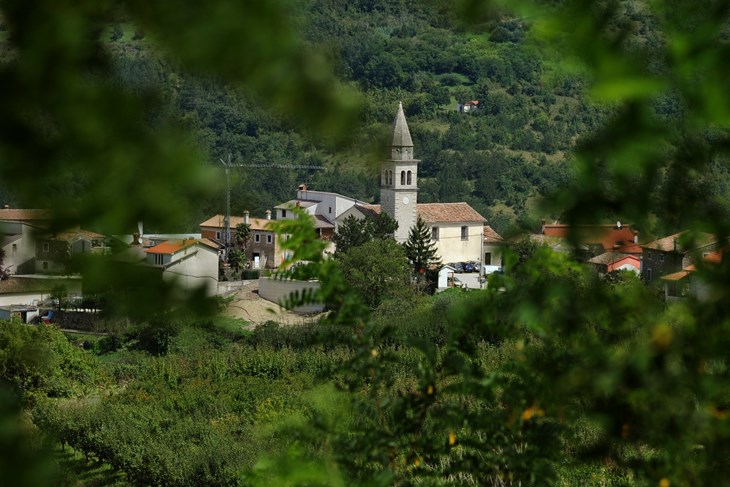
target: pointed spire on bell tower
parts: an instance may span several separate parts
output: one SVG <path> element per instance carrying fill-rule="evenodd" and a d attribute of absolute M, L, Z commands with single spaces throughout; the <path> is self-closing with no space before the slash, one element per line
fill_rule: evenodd
<path fill-rule="evenodd" d="M 393 135 L 393 139 L 391 147 L 391 158 L 394 160 L 409 160 L 413 158 L 413 144 L 401 101 L 399 105 L 394 123 Z"/>

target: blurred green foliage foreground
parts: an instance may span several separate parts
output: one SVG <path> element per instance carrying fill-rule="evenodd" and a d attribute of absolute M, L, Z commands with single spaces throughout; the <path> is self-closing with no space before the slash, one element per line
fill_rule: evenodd
<path fill-rule="evenodd" d="M 270 326 L 247 336 L 223 330 L 212 320 L 182 329 L 165 356 L 155 357 L 111 339 L 98 346 L 98 355 L 71 346 L 57 331 L 4 324 L 0 333 L 0 373 L 14 394 L 0 396 L 0 484 L 37 485 L 56 482 L 39 440 L 43 433 L 127 475 L 111 481 L 147 485 L 722 485 L 730 475 L 728 352 L 730 348 L 730 272 L 728 261 L 697 272 L 713 289 L 708 300 L 667 306 L 639 283 L 629 280 L 606 284 L 567 258 L 538 247 L 528 259 L 508 259 L 506 274 L 490 282 L 489 290 L 464 297 L 450 293 L 432 300 L 406 302 L 372 318 L 358 296 L 351 294 L 333 262 L 321 260 L 321 246 L 304 220 L 281 224 L 299 258 L 311 262 L 296 271 L 322 279 L 320 296 L 333 312 L 317 326 L 282 331 Z M 106 58 L 98 31 L 114 16 L 127 15 L 182 65 L 258 91 L 321 134 L 340 134 L 351 116 L 350 106 L 322 59 L 299 43 L 288 13 L 296 2 L 42 1 L 0 3 L 11 46 L 0 69 L 4 100 L 0 107 L 0 175 L 14 190 L 58 211 L 58 217 L 122 229 L 141 218 L 172 218 L 205 182 L 193 151 L 155 109 L 154 93 L 124 93 L 105 81 Z M 511 2 L 509 6 L 531 20 L 546 54 L 557 54 L 588 75 L 595 96 L 612 107 L 612 120 L 576 149 L 577 184 L 554 199 L 571 223 L 593 222 L 595 215 L 620 214 L 640 223 L 651 210 L 662 220 L 727 239 L 729 216 L 695 184 L 709 166 L 726 161 L 730 116 L 727 1 L 725 2 Z M 663 35 L 663 44 L 650 47 L 631 42 L 635 26 L 615 21 L 627 3 L 639 8 Z M 657 119 L 652 104 L 666 94 L 681 108 L 677 117 Z M 500 5 L 464 2 L 456 4 L 473 18 Z M 82 185 L 85 196 L 73 202 L 62 198 L 65 185 Z M 659 195 L 652 186 L 661 176 L 675 183 Z M 151 334 L 138 330 L 135 341 Z"/>

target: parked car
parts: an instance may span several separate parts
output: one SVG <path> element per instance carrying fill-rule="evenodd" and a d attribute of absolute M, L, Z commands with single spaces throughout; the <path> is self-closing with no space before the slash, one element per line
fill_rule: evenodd
<path fill-rule="evenodd" d="M 464 268 L 464 264 L 461 262 L 457 262 L 455 263 L 447 264 L 449 265 L 455 269 L 455 272 L 460 273 L 461 273 L 465 272 Z"/>
<path fill-rule="evenodd" d="M 474 264 L 470 262 L 464 262 L 463 265 L 464 272 L 471 273 L 475 271 L 474 266 Z"/>

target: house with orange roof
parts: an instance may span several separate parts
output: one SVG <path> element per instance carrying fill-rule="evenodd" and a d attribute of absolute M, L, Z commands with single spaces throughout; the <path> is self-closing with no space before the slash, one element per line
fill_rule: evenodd
<path fill-rule="evenodd" d="M 715 236 L 705 233 L 698 233 L 694 234 L 687 231 L 683 231 L 650 242 L 642 245 L 643 253 L 641 271 L 641 277 L 647 284 L 663 276 L 681 271 L 691 265 L 697 258 L 701 258 L 714 251 L 718 248 L 718 242 Z"/>
<path fill-rule="evenodd" d="M 597 255 L 607 252 L 612 252 L 628 254 L 642 254 L 642 249 L 638 242 L 639 231 L 628 225 L 623 224 L 619 221 L 615 224 L 570 225 L 557 223 L 549 224 L 543 219 L 541 233 L 544 237 L 561 239 L 569 243 L 571 237 L 577 243 L 579 247 L 593 255 Z"/>
<path fill-rule="evenodd" d="M 704 301 L 711 297 L 711 289 L 698 272 L 697 264 L 690 264 L 681 270 L 660 277 L 664 287 L 665 301 L 671 302 L 691 297 Z M 723 253 L 720 251 L 711 251 L 703 255 L 700 260 L 702 268 L 709 269 L 721 263 L 723 258 Z"/>
<path fill-rule="evenodd" d="M 247 210 L 243 216 L 230 216 L 230 242 L 232 248 L 236 239 L 236 228 L 243 223 L 249 225 L 251 230 L 251 237 L 245 248 L 246 262 L 246 267 L 254 269 L 275 268 L 280 264 L 285 256 L 279 245 L 278 236 L 269 226 L 271 222 L 271 210 L 266 210 L 266 218 L 252 218 Z M 226 227 L 224 215 L 217 214 L 200 224 L 201 236 L 210 239 L 218 244 L 225 249 L 225 237 Z"/>
<path fill-rule="evenodd" d="M 176 282 L 179 287 L 185 291 L 192 291 L 203 288 L 208 296 L 217 294 L 219 259 L 219 245 L 205 237 L 200 239 L 187 239 L 164 242 L 146 250 L 146 263 L 150 266 L 160 269 L 164 282 Z"/>

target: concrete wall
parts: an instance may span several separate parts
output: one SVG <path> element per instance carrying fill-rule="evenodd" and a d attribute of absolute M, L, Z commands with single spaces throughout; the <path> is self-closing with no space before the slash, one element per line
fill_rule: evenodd
<path fill-rule="evenodd" d="M 285 280 L 269 277 L 261 277 L 259 280 L 259 296 L 282 306 L 292 293 L 299 292 L 299 293 L 310 290 L 317 290 L 319 287 L 319 282 L 315 281 L 305 281 Z M 292 310 L 298 313 L 314 313 L 323 311 L 324 308 L 322 304 L 309 304 L 297 307 Z"/>

